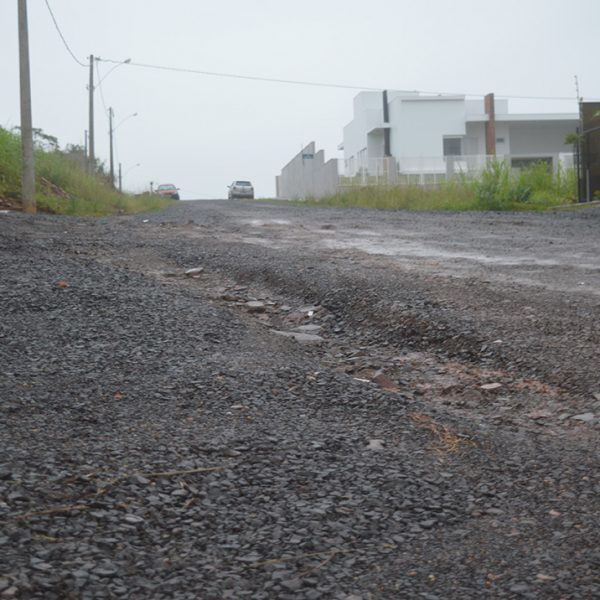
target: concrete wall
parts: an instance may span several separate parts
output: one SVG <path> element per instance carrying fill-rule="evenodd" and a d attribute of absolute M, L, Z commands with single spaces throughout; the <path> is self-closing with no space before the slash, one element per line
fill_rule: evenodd
<path fill-rule="evenodd" d="M 338 185 L 338 161 L 334 159 L 325 162 L 325 154 L 323 150 L 317 152 L 315 143 L 311 142 L 289 162 L 283 168 L 280 175 L 276 179 L 277 198 L 289 199 L 319 198 L 336 193 Z M 307 158 L 306 155 L 312 155 L 314 158 Z"/>

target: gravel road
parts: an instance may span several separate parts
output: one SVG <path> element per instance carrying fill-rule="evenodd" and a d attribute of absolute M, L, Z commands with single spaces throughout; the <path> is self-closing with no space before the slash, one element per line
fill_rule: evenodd
<path fill-rule="evenodd" d="M 600 597 L 600 484 L 598 435 L 600 431 L 600 209 L 557 214 L 429 214 L 320 209 L 272 203 L 182 202 L 161 213 L 96 220 L 0 213 L 1 319 L 0 324 L 0 598 L 80 599 L 123 598 L 335 600 L 513 598 L 587 599 Z"/>

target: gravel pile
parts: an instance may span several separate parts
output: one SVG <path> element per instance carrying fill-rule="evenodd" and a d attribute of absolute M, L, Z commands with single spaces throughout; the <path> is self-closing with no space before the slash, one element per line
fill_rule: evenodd
<path fill-rule="evenodd" d="M 293 251 L 223 240 L 220 229 L 238 235 L 226 208 L 181 204 L 165 214 L 93 221 L 1 215 L 0 430 L 0 598 L 362 599 L 377 598 L 591 598 L 600 595 L 600 542 L 596 384 L 593 365 L 570 356 L 579 350 L 597 358 L 597 325 L 590 322 L 584 298 L 573 311 L 557 292 L 556 319 L 528 320 L 510 307 L 515 322 L 491 310 L 486 291 L 478 299 L 460 284 L 370 264 L 357 255 L 323 254 L 309 247 Z M 459 360 L 473 379 L 442 394 L 437 386 Z M 534 403 L 527 410 L 547 408 L 550 396 L 565 418 L 527 418 L 517 404 Z M 511 336 L 511 347 L 484 344 L 500 330 Z M 514 382 L 534 379 L 539 386 L 506 391 Z M 511 407 L 512 422 L 494 418 L 504 404 Z M 457 397 L 475 404 L 469 411 L 452 404 Z M 481 389 L 493 373 L 501 388 Z M 529 350 L 538 344 L 541 354 L 533 361 Z M 528 305 L 551 297 L 528 297 Z M 591 419 L 571 419 L 589 412 Z"/>

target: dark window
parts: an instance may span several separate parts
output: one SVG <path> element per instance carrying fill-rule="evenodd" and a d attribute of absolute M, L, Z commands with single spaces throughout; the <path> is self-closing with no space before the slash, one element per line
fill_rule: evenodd
<path fill-rule="evenodd" d="M 458 137 L 445 137 L 443 140 L 443 150 L 444 156 L 459 156 L 463 154 L 462 149 L 462 138 Z"/>

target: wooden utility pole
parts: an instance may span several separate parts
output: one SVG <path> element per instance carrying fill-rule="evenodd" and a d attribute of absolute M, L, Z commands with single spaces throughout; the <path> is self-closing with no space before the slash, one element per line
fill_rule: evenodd
<path fill-rule="evenodd" d="M 94 120 L 94 77 L 93 73 L 94 65 L 94 55 L 90 55 L 89 86 L 88 85 L 89 93 L 89 115 L 88 148 L 88 162 L 90 175 L 95 173 L 95 151 Z"/>
<path fill-rule="evenodd" d="M 27 7 L 26 0 L 18 0 L 19 57 L 20 61 L 20 94 L 22 165 L 22 195 L 23 211 L 30 213 L 36 213 L 35 190 L 34 151 L 33 143 L 32 112 L 29 56 L 28 30 Z"/>

